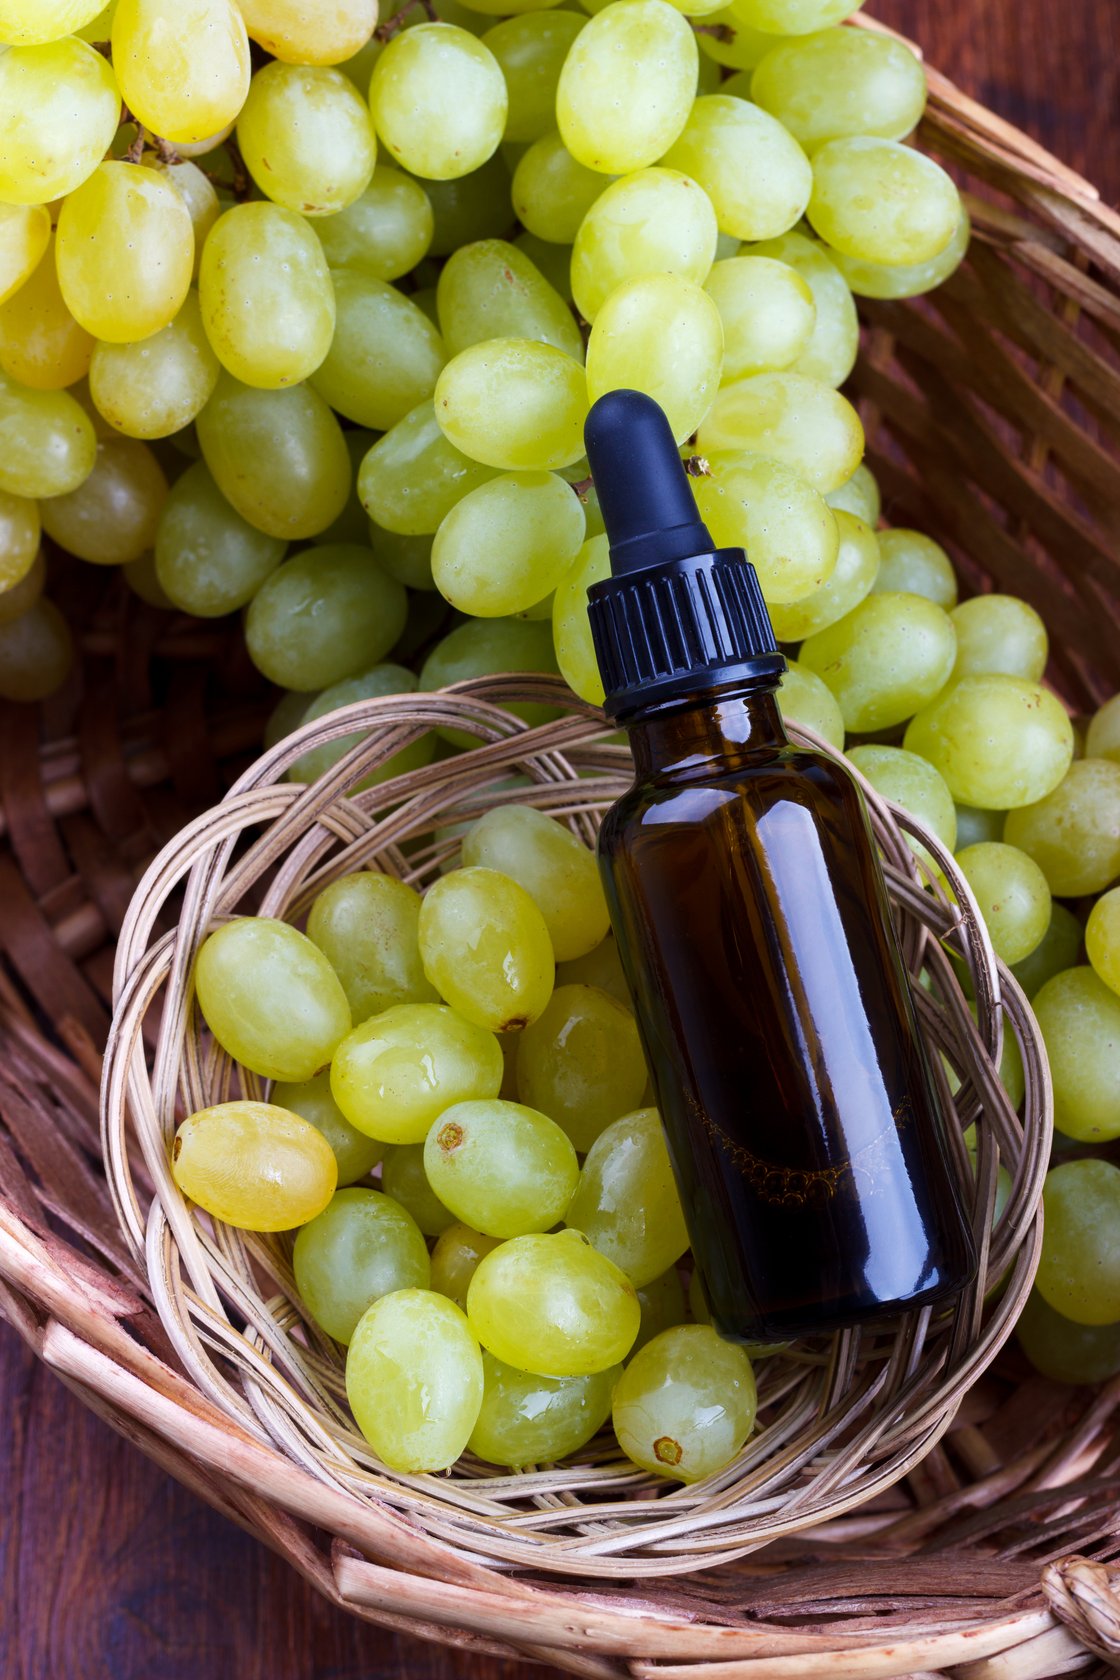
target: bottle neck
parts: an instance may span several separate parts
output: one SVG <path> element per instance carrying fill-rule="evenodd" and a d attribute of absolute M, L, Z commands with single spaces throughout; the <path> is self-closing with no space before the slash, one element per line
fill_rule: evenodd
<path fill-rule="evenodd" d="M 703 694 L 691 701 L 636 715 L 625 723 L 636 770 L 640 776 L 688 773 L 774 754 L 789 743 L 777 702 L 776 681 Z"/>

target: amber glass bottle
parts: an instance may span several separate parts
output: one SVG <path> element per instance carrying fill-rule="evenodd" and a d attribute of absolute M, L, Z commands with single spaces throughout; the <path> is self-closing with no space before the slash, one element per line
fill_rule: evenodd
<path fill-rule="evenodd" d="M 636 770 L 634 785 L 603 819 L 599 852 L 616 937 L 648 1057 L 697 1262 L 714 1322 L 724 1334 L 745 1340 L 784 1338 L 885 1317 L 959 1292 L 975 1270 L 974 1248 L 947 1159 L 946 1124 L 931 1080 L 862 796 L 848 772 L 832 758 L 790 745 L 774 697 L 783 668 L 753 571 L 741 550 L 712 550 L 660 409 L 634 392 L 600 398 L 588 420 L 588 451 L 612 546 L 612 577 L 590 591 L 590 614 L 610 714 L 627 728 Z"/>

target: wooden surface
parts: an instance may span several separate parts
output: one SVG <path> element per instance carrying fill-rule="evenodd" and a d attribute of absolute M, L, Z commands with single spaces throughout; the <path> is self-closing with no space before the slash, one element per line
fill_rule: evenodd
<path fill-rule="evenodd" d="M 426 1644 L 380 1633 L 331 1610 L 282 1564 L 175 1484 L 85 1411 L 0 1324 L 0 1678 L 6 1680 L 373 1680 L 406 1674 L 413 1680 L 517 1680 L 545 1671 L 457 1655 Z M 1110 201 L 1120 201 L 1120 127 L 1115 116 L 1120 92 L 1120 9 L 1113 0 L 1074 0 L 1057 8 L 1051 0 L 870 0 L 873 13 L 920 41 L 928 58 L 974 96 L 1033 135 L 1096 182 Z"/>

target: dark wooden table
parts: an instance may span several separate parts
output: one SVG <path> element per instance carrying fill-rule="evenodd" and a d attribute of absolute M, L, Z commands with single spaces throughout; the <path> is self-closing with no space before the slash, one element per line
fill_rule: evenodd
<path fill-rule="evenodd" d="M 280 1562 L 186 1492 L 89 1414 L 0 1326 L 0 1680 L 371 1680 L 407 1674 L 414 1680 L 514 1680 L 542 1670 L 463 1656 L 368 1628 L 330 1609 Z M 975 97 L 1034 136 L 1096 182 L 1113 203 L 1120 199 L 1120 9 L 1113 0 L 1076 0 L 1056 8 L 1052 0 L 870 0 L 869 10 L 922 43 L 928 58 Z"/>

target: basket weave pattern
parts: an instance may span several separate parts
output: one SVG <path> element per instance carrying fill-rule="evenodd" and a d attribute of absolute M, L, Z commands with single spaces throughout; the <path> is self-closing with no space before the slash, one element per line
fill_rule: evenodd
<path fill-rule="evenodd" d="M 1120 1594 L 1117 1590 L 1120 1380 L 1093 1394 L 1032 1377 L 1012 1353 L 970 1386 L 974 1360 L 995 1350 L 1028 1283 L 1036 1233 L 1027 1212 L 1045 1156 L 1045 1077 L 1021 1002 L 1011 987 L 996 1008 L 988 952 L 965 914 L 980 1007 L 975 1031 L 941 962 L 925 1023 L 965 1076 L 958 1109 L 985 1108 L 975 1216 L 994 1196 L 994 1141 L 1015 1175 L 1011 1208 L 992 1237 L 991 1274 L 1012 1268 L 975 1341 L 979 1292 L 945 1326 L 907 1325 L 856 1376 L 880 1385 L 831 1446 L 819 1424 L 857 1354 L 847 1337 L 817 1363 L 777 1361 L 767 1381 L 767 1421 L 827 1402 L 799 1438 L 811 1454 L 797 1467 L 761 1435 L 700 1520 L 688 1488 L 649 1501 L 637 1472 L 547 1472 L 531 1492 L 460 1470 L 437 1486 L 378 1475 L 347 1428 L 330 1350 L 294 1330 L 282 1245 L 193 1225 L 182 1217 L 158 1147 L 178 1077 L 171 1046 L 186 1045 L 185 1094 L 220 1091 L 228 1072 L 192 1029 L 184 965 L 208 918 L 229 913 L 257 879 L 256 907 L 289 910 L 356 845 L 404 875 L 438 867 L 440 842 L 405 856 L 402 830 L 366 796 L 338 797 L 354 760 L 311 795 L 275 782 L 276 756 L 239 783 L 235 798 L 186 829 L 125 930 L 120 960 L 128 997 L 110 1060 L 103 1175 L 97 1151 L 99 1054 L 108 1018 L 109 944 L 139 870 L 152 851 L 237 774 L 260 722 L 235 694 L 215 707 L 202 672 L 214 659 L 213 631 L 168 635 L 161 617 L 118 599 L 90 633 L 79 725 L 47 708 L 45 749 L 24 712 L 4 715 L 0 1017 L 0 1311 L 84 1401 L 186 1484 L 281 1553 L 329 1598 L 371 1622 L 482 1652 L 533 1657 L 584 1675 L 740 1680 L 952 1674 L 963 1680 L 1035 1680 L 1065 1672 L 1105 1674 L 1120 1664 Z M 869 342 L 854 379 L 891 522 L 917 524 L 949 545 L 968 584 L 1010 588 L 1036 604 L 1054 633 L 1056 682 L 1076 710 L 1120 686 L 1116 525 L 1120 471 L 1108 445 L 1120 413 L 1120 224 L 1086 183 L 933 74 L 923 143 L 967 174 L 976 240 L 963 270 L 929 301 L 866 306 Z M 583 824 L 614 795 L 620 766 L 582 712 L 522 742 L 487 704 L 462 696 L 422 704 L 470 711 L 493 744 L 470 756 L 474 796 L 529 749 L 533 801 Z M 916 889 L 890 813 L 875 806 L 912 965 L 946 912 Z M 992 1070 L 1003 1026 L 1023 1037 L 1029 1090 L 1025 1130 L 1006 1112 Z M 407 822 L 421 835 L 445 821 L 447 763 L 410 778 Z M 189 861 L 176 956 L 154 905 Z M 412 702 L 381 739 L 387 753 L 435 715 Z M 717 1568 L 720 1558 L 752 1546 L 780 1508 L 786 1537 Z M 875 1493 L 879 1494 L 822 1526 L 816 1492 L 838 1512 L 848 1495 Z M 148 668 L 172 673 L 152 700 Z M 573 792 L 568 765 L 590 771 Z"/>

